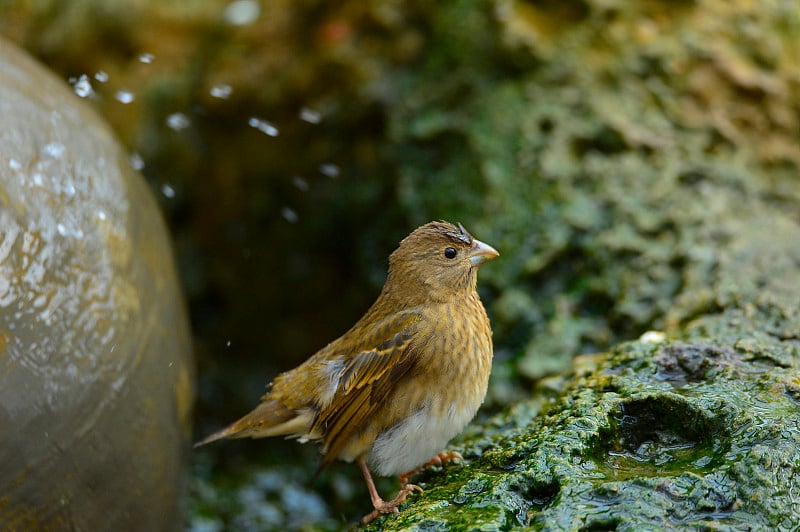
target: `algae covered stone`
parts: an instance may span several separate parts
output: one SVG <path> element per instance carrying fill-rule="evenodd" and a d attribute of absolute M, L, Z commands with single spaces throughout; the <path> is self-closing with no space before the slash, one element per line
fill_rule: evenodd
<path fill-rule="evenodd" d="M 797 340 L 761 343 L 749 333 L 728 324 L 728 332 L 741 335 L 741 345 L 731 348 L 719 337 L 693 336 L 657 344 L 639 341 L 623 344 L 608 354 L 582 360 L 560 397 L 536 417 L 519 407 L 490 421 L 484 433 L 474 435 L 462 444 L 467 458 L 474 460 L 463 468 L 428 473 L 424 478 L 425 495 L 407 508 L 395 519 L 387 518 L 374 527 L 389 530 L 472 529 L 505 529 L 521 527 L 550 530 L 704 528 L 720 530 L 775 529 L 788 530 L 800 527 L 800 410 L 797 399 L 799 358 Z M 779 349 L 792 350 L 791 363 L 777 363 L 769 353 Z M 490 427 L 506 427 L 499 434 Z"/>

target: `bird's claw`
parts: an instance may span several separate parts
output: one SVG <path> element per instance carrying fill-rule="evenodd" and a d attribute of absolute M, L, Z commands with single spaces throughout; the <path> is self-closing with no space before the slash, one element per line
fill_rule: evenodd
<path fill-rule="evenodd" d="M 454 460 L 463 460 L 463 457 L 458 451 L 446 452 L 443 451 L 436 455 L 429 461 L 421 466 L 422 468 L 432 465 L 441 465 L 446 462 Z"/>
<path fill-rule="evenodd" d="M 446 462 L 456 460 L 463 460 L 463 456 L 457 451 L 448 452 L 442 451 L 432 458 L 432 459 L 418 467 L 399 476 L 398 479 L 401 488 L 407 484 L 408 478 L 425 468 L 434 465 L 442 465 Z"/>
<path fill-rule="evenodd" d="M 379 516 L 387 514 L 398 514 L 399 512 L 398 506 L 404 502 L 408 495 L 415 491 L 422 493 L 424 491 L 420 486 L 413 484 L 405 484 L 400 490 L 395 498 L 390 501 L 381 501 L 373 506 L 376 508 L 370 513 L 364 516 L 361 520 L 362 524 L 367 524 Z"/>
<path fill-rule="evenodd" d="M 419 491 L 417 492 L 422 493 L 425 491 L 420 486 L 413 484 L 405 484 L 407 485 L 403 488 L 408 490 L 408 494 L 412 493 L 414 491 Z"/>

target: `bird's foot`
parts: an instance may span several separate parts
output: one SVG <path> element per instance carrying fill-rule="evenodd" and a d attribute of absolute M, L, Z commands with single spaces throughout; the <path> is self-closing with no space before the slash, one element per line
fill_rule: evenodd
<path fill-rule="evenodd" d="M 443 451 L 424 464 L 412 470 L 402 474 L 398 477 L 399 483 L 401 487 L 407 484 L 408 478 L 425 468 L 434 465 L 441 465 L 446 462 L 454 460 L 463 460 L 463 456 L 457 451 L 447 452 Z"/>
<path fill-rule="evenodd" d="M 422 494 L 423 490 L 419 485 L 407 484 L 403 485 L 395 498 L 390 501 L 383 501 L 380 497 L 377 501 L 373 501 L 374 509 L 372 512 L 364 516 L 361 520 L 362 524 L 367 524 L 379 516 L 386 514 L 395 514 L 399 513 L 398 506 L 404 502 L 408 495 L 414 491 L 418 491 Z"/>
<path fill-rule="evenodd" d="M 427 467 L 433 465 L 441 465 L 446 462 L 454 460 L 463 460 L 463 456 L 459 452 L 455 451 L 447 452 L 443 451 L 421 466 L 422 468 Z"/>

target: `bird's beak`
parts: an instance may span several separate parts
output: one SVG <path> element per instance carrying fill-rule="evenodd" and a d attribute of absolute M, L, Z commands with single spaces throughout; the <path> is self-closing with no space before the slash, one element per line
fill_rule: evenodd
<path fill-rule="evenodd" d="M 473 266 L 477 266 L 494 259 L 499 256 L 499 252 L 491 246 L 476 239 L 474 239 L 472 248 L 469 252 L 467 256 L 468 259 Z"/>

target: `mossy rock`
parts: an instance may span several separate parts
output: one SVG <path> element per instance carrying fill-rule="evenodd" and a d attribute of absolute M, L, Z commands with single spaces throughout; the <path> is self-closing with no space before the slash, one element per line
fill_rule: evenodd
<path fill-rule="evenodd" d="M 800 464 L 800 412 L 798 405 L 800 354 L 797 340 L 770 340 L 730 322 L 716 326 L 740 339 L 730 347 L 726 338 L 690 332 L 685 338 L 654 342 L 648 340 L 625 343 L 606 354 L 580 359 L 561 394 L 533 417 L 537 405 L 519 406 L 495 418 L 459 446 L 469 463 L 439 471 L 429 470 L 421 479 L 427 491 L 395 517 L 384 518 L 368 529 L 381 530 L 504 530 L 521 527 L 548 530 L 634 530 L 676 528 L 699 528 L 719 530 L 768 529 L 790 530 L 800 526 L 800 503 L 798 499 Z M 790 356 L 776 354 L 788 349 Z"/>

